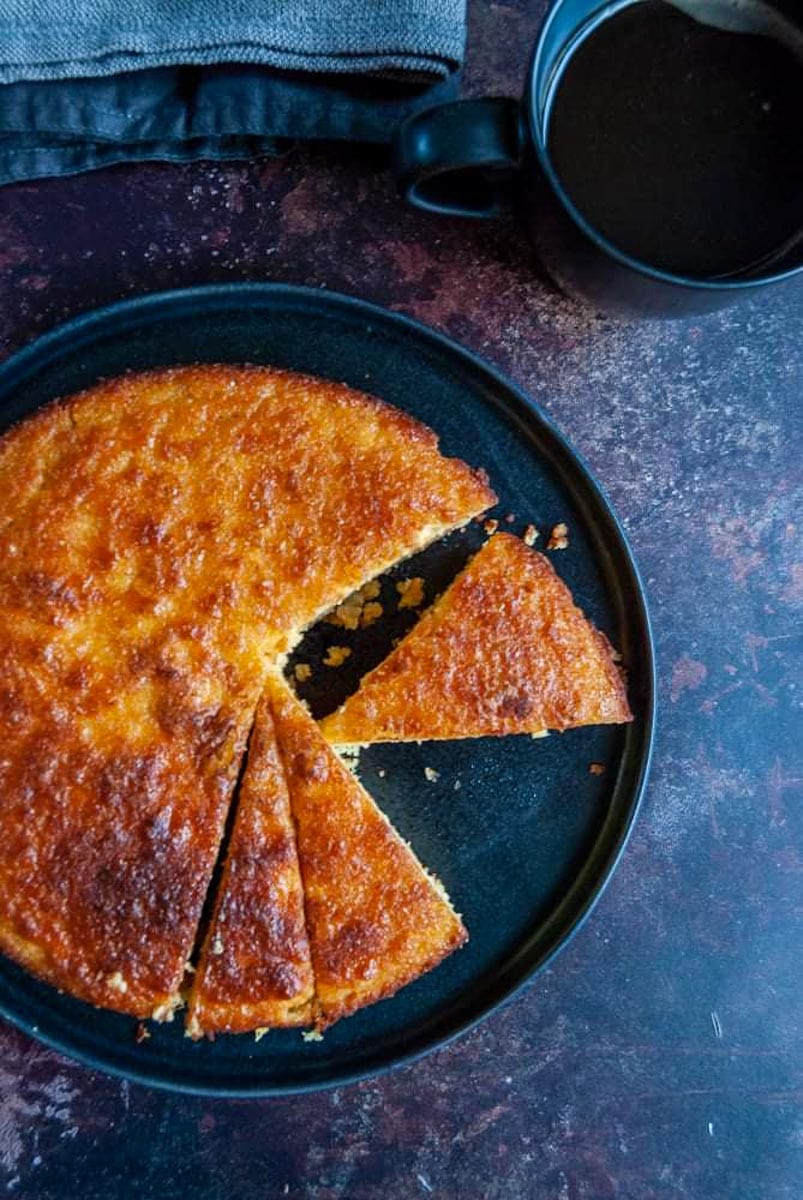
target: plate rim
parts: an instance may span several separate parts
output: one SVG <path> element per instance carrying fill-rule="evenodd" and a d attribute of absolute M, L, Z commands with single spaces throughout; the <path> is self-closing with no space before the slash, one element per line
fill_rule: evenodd
<path fill-rule="evenodd" d="M 398 329 L 459 361 L 469 374 L 509 396 L 553 440 L 563 458 L 574 465 L 597 510 L 604 514 L 617 542 L 616 550 L 629 576 L 625 590 L 632 604 L 632 629 L 644 668 L 643 710 L 635 776 L 626 813 L 620 814 L 611 846 L 599 846 L 609 814 L 569 888 L 543 922 L 555 922 L 565 910 L 554 945 L 516 970 L 514 982 L 499 994 L 492 988 L 468 1014 L 460 1016 L 450 1029 L 381 1063 L 337 1071 L 331 1078 L 274 1083 L 254 1078 L 241 1086 L 219 1086 L 207 1080 L 192 1082 L 118 1064 L 42 1027 L 0 997 L 0 1016 L 25 1033 L 83 1065 L 115 1077 L 178 1094 L 250 1099 L 306 1094 L 379 1077 L 448 1046 L 497 1011 L 514 1001 L 574 938 L 597 906 L 622 858 L 642 804 L 649 775 L 655 743 L 657 696 L 656 652 L 645 587 L 628 538 L 613 505 L 585 459 L 549 415 L 527 391 L 475 351 L 412 317 L 348 293 L 298 284 L 265 281 L 200 284 L 145 293 L 84 311 L 33 338 L 0 363 L 0 402 L 33 371 L 54 361 L 67 346 L 74 354 L 118 319 L 147 317 L 150 311 L 197 303 L 209 309 L 252 299 L 274 304 L 290 301 L 354 315 Z M 579 881 L 588 874 L 592 877 L 585 895 L 575 896 Z"/>

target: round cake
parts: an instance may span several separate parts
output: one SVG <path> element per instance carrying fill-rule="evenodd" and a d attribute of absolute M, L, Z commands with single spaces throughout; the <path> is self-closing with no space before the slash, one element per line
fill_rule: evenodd
<path fill-rule="evenodd" d="M 193 950 L 237 775 L 264 682 L 312 621 L 387 568 L 483 511 L 496 500 L 482 474 L 439 452 L 435 434 L 397 409 L 341 385 L 264 367 L 192 366 L 116 379 L 39 411 L 0 439 L 0 489 L 5 500 L 0 518 L 0 949 L 39 976 L 82 999 L 140 1017 L 170 1015 Z"/>

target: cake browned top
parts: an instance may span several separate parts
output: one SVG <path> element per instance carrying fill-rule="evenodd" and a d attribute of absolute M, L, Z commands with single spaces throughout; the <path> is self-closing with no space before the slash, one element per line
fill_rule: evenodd
<path fill-rule="evenodd" d="M 284 1027 L 312 1023 L 314 984 L 304 914 L 304 900 L 289 796 L 269 704 L 265 699 L 258 707 L 227 854 L 210 924 L 205 937 L 190 996 L 188 1027 L 193 1037 L 207 1033 L 248 1031 L 261 1027 Z"/>
<path fill-rule="evenodd" d="M 587 620 L 546 558 L 509 534 L 495 534 L 389 656 L 362 680 L 360 687 L 340 709 L 322 721 L 321 730 L 333 744 L 462 738 L 564 729 L 590 724 L 628 722 L 631 718 L 623 681 L 607 639 Z"/>
<path fill-rule="evenodd" d="M 429 876 L 365 790 L 322 737 L 314 721 L 280 679 L 270 679 L 267 689 L 289 789 L 305 896 L 306 921 L 315 977 L 318 1023 L 323 1027 L 366 1005 L 390 995 L 431 968 L 465 941 L 466 931 L 439 884 Z"/>
<path fill-rule="evenodd" d="M 268 369 L 212 366 L 181 368 L 115 380 L 36 414 L 0 439 L 0 829 L 0 948 L 59 986 L 95 1003 L 142 1015 L 174 1002 L 193 943 L 238 765 L 266 671 L 314 618 L 379 572 L 494 502 L 486 483 L 463 463 L 441 456 L 434 433 L 393 408 L 339 385 Z"/>

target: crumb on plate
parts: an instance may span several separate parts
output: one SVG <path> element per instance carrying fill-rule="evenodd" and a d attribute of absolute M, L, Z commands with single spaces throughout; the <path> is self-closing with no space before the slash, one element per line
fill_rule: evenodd
<path fill-rule="evenodd" d="M 561 550 L 565 549 L 569 546 L 568 531 L 567 525 L 562 522 L 555 525 L 552 530 L 551 534 L 547 543 L 547 550 Z"/>
<path fill-rule="evenodd" d="M 335 668 L 342 665 L 352 652 L 350 648 L 342 646 L 335 645 L 329 647 L 323 661 L 323 665 Z"/>
<path fill-rule="evenodd" d="M 294 675 L 297 682 L 304 682 L 310 678 L 312 674 L 312 668 L 308 663 L 300 662 L 295 665 L 294 670 Z"/>
<path fill-rule="evenodd" d="M 398 609 L 414 608 L 419 607 L 424 601 L 424 582 L 422 577 L 414 577 L 409 579 L 397 581 L 396 589 L 400 596 Z"/>
<path fill-rule="evenodd" d="M 375 601 L 370 601 L 365 604 L 360 615 L 360 623 L 361 627 L 368 627 L 381 617 L 383 613 L 383 605 Z"/>
<path fill-rule="evenodd" d="M 528 524 L 525 529 L 523 535 L 523 540 L 527 546 L 533 546 L 539 535 L 539 531 L 536 526 L 532 524 Z"/>
<path fill-rule="evenodd" d="M 344 744 L 337 747 L 337 752 L 339 756 L 351 772 L 356 775 L 359 765 L 359 761 L 363 746 L 360 744 Z"/>
<path fill-rule="evenodd" d="M 356 591 L 333 609 L 325 618 L 328 623 L 352 631 L 356 630 L 361 624 L 369 624 L 381 614 L 381 606 L 374 606 L 379 608 L 379 612 L 369 620 L 363 620 L 365 610 L 369 603 L 376 600 L 380 593 L 380 583 L 376 580 L 371 580 Z"/>

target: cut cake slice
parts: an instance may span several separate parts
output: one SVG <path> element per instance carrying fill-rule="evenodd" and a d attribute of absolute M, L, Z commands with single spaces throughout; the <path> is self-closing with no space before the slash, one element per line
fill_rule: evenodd
<path fill-rule="evenodd" d="M 493 535 L 393 652 L 364 678 L 357 692 L 320 724 L 321 731 L 330 742 L 340 744 L 454 739 L 567 729 L 584 725 L 628 722 L 632 719 L 622 677 L 609 642 L 585 617 L 547 559 L 510 534 Z"/>
<path fill-rule="evenodd" d="M 467 933 L 440 884 L 430 876 L 354 776 L 320 734 L 317 725 L 279 677 L 272 677 L 267 688 L 289 790 L 304 890 L 307 928 L 315 977 L 318 1027 L 323 1028 L 360 1008 L 391 995 L 432 968 L 467 940 Z"/>
<path fill-rule="evenodd" d="M 277 744 L 269 703 L 264 699 L 258 708 L 232 834 L 212 916 L 203 945 L 190 996 L 187 1029 L 190 1036 L 310 1024 L 313 1016 L 314 983 L 304 916 L 304 902 L 288 790 Z"/>

